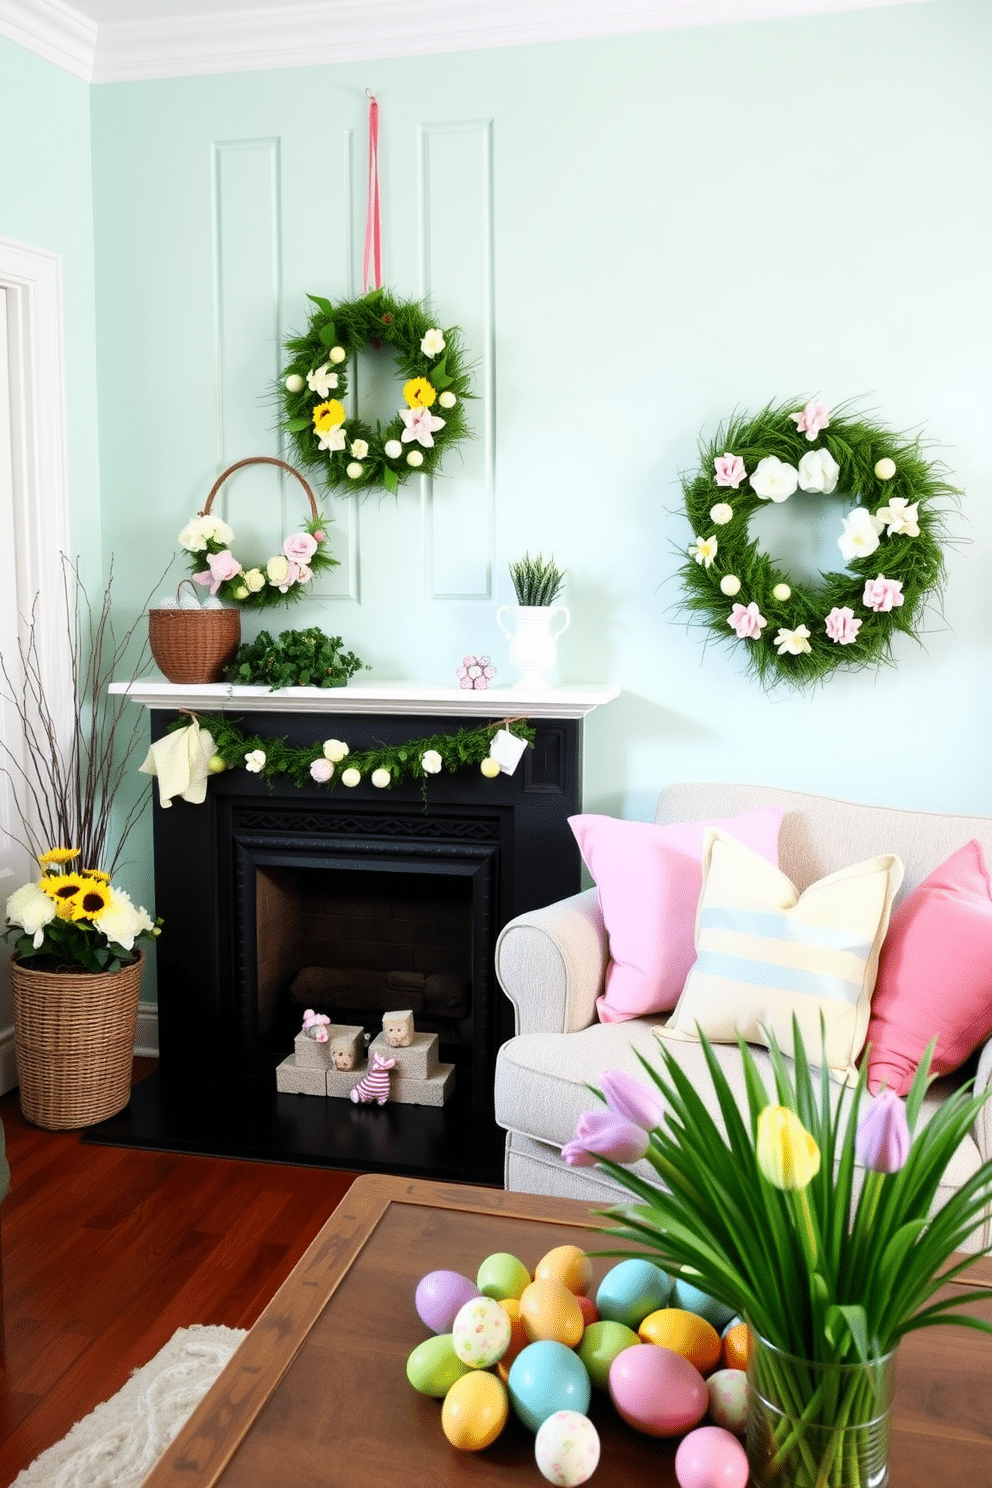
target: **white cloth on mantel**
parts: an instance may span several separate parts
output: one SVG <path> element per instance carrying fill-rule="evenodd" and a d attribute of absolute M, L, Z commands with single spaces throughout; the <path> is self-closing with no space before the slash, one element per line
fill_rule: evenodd
<path fill-rule="evenodd" d="M 139 767 L 140 772 L 158 777 L 160 801 L 162 808 L 171 807 L 173 797 L 179 796 L 190 803 L 199 804 L 205 801 L 210 759 L 215 751 L 211 734 L 194 721 L 189 726 L 172 731 L 152 744 L 144 761 Z"/>

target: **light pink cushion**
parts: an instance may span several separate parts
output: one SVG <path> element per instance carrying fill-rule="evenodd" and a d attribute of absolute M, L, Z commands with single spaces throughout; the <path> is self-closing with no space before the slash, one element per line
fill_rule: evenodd
<path fill-rule="evenodd" d="M 695 915 L 702 884 L 701 863 L 705 828 L 721 828 L 777 866 L 782 808 L 770 804 L 735 817 L 688 823 L 658 825 L 589 814 L 570 817 L 569 822 L 596 887 L 609 941 L 611 961 L 606 974 L 605 993 L 597 1001 L 599 1018 L 608 1024 L 674 1008 L 695 958 Z"/>
<path fill-rule="evenodd" d="M 927 1046 L 936 1035 L 937 1044 L 930 1072 L 941 1076 L 955 1070 L 992 1032 L 992 889 L 980 842 L 972 840 L 947 859 L 893 911 L 890 927 L 882 948 L 869 1028 L 869 1088 L 874 1095 L 884 1085 L 901 1095 L 906 1093 Z"/>

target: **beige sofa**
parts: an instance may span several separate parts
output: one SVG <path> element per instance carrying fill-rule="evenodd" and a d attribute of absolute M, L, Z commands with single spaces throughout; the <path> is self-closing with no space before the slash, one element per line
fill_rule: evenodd
<path fill-rule="evenodd" d="M 659 1014 L 622 1023 L 602 1024 L 596 1020 L 596 999 L 602 991 L 609 949 L 594 889 L 521 916 L 504 927 L 496 947 L 498 981 L 515 1008 L 516 1034 L 499 1050 L 495 1076 L 496 1121 L 506 1130 L 505 1187 L 510 1190 L 613 1202 L 619 1190 L 600 1168 L 569 1168 L 561 1161 L 560 1147 L 573 1136 L 577 1117 L 594 1103 L 587 1088 L 604 1069 L 616 1067 L 643 1076 L 635 1051 L 656 1060 L 657 1041 L 651 1030 L 667 1015 Z M 896 853 L 906 870 L 896 903 L 965 842 L 976 837 L 992 863 L 992 818 L 919 812 L 876 807 L 761 786 L 694 783 L 668 786 L 660 795 L 655 820 L 660 824 L 733 816 L 769 802 L 783 806 L 779 866 L 801 890 L 828 873 L 879 853 Z M 992 1155 L 992 1099 L 948 1166 L 938 1204 Z M 977 1092 L 992 1082 L 992 1040 L 959 1073 L 934 1082 L 926 1098 L 924 1116 L 962 1079 L 974 1075 Z M 702 1093 L 713 1095 L 700 1048 L 693 1043 L 668 1044 Z M 734 1046 L 720 1046 L 717 1053 L 743 1108 L 746 1104 L 739 1054 Z M 992 1244 L 992 1215 L 972 1237 L 971 1250 Z M 771 1090 L 768 1054 L 756 1048 L 756 1058 Z"/>

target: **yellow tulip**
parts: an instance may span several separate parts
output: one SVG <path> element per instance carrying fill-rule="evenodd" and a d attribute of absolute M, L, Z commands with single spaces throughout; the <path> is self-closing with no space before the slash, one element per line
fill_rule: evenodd
<path fill-rule="evenodd" d="M 768 1106 L 758 1116 L 756 1151 L 758 1164 L 766 1180 L 780 1190 L 804 1190 L 820 1168 L 820 1152 L 813 1138 L 790 1109 L 783 1106 Z"/>

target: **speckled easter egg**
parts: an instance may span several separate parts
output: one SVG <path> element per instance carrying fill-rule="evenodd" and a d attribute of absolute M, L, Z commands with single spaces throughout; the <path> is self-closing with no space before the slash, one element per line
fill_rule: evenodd
<path fill-rule="evenodd" d="M 622 1418 L 635 1429 L 649 1435 L 660 1437 L 678 1436 L 696 1426 L 706 1412 L 708 1396 L 705 1382 L 697 1369 L 681 1355 L 669 1349 L 652 1344 L 638 1344 L 625 1350 L 614 1359 L 609 1372 L 609 1391 L 611 1399 Z"/>
<path fill-rule="evenodd" d="M 747 1457 L 743 1446 L 733 1435 L 717 1426 L 706 1426 L 690 1432 L 679 1445 L 675 1457 L 675 1475 L 680 1488 L 747 1488 L 749 1473 Z"/>
<path fill-rule="evenodd" d="M 600 1440 L 594 1424 L 587 1417 L 572 1410 L 563 1410 L 553 1414 L 542 1423 L 535 1437 L 535 1460 L 540 1471 L 547 1481 L 565 1488 L 574 1488 L 590 1479 L 598 1464 L 600 1455 Z"/>
<path fill-rule="evenodd" d="M 438 1334 L 450 1332 L 456 1314 L 465 1303 L 480 1294 L 477 1286 L 467 1277 L 451 1270 L 435 1270 L 424 1276 L 418 1284 L 415 1293 L 415 1305 L 417 1313 L 427 1328 Z"/>
<path fill-rule="evenodd" d="M 745 1435 L 747 1423 L 747 1375 L 742 1369 L 725 1368 L 716 1371 L 706 1380 L 709 1399 L 708 1412 L 710 1419 L 714 1424 L 741 1436 Z"/>
<path fill-rule="evenodd" d="M 694 1313 L 706 1319 L 719 1334 L 734 1315 L 734 1309 L 718 1301 L 702 1290 L 689 1282 L 683 1277 L 677 1277 L 673 1283 L 670 1301 L 670 1306 Z"/>
<path fill-rule="evenodd" d="M 715 1369 L 721 1360 L 721 1339 L 713 1326 L 701 1315 L 675 1307 L 661 1308 L 648 1315 L 638 1327 L 638 1335 L 641 1342 L 655 1344 L 669 1348 L 683 1355 L 704 1375 Z"/>
<path fill-rule="evenodd" d="M 533 1341 L 553 1338 L 571 1348 L 578 1344 L 584 1330 L 582 1313 L 575 1295 L 560 1281 L 553 1279 L 540 1279 L 532 1282 L 523 1292 L 519 1300 L 521 1320 L 528 1337 Z"/>
<path fill-rule="evenodd" d="M 528 1345 L 515 1359 L 510 1369 L 508 1383 L 510 1400 L 516 1414 L 529 1430 L 536 1432 L 545 1419 L 557 1411 L 572 1410 L 584 1416 L 587 1412 L 592 1391 L 589 1376 L 582 1361 L 573 1350 L 554 1340 L 541 1340 Z"/>
<path fill-rule="evenodd" d="M 406 1369 L 408 1380 L 415 1389 L 426 1395 L 439 1398 L 444 1396 L 456 1380 L 468 1372 L 470 1366 L 459 1359 L 454 1350 L 451 1334 L 434 1335 L 417 1346 L 408 1357 Z"/>
<path fill-rule="evenodd" d="M 552 1279 L 560 1281 L 567 1289 L 577 1295 L 585 1295 L 591 1287 L 593 1275 L 592 1264 L 587 1255 L 579 1246 L 569 1244 L 555 1247 L 540 1260 L 535 1268 L 534 1280 Z"/>
<path fill-rule="evenodd" d="M 511 1325 L 510 1318 L 499 1302 L 489 1297 L 479 1296 L 465 1303 L 456 1315 L 452 1327 L 452 1346 L 457 1357 L 472 1368 L 487 1369 L 501 1358 L 509 1345 L 511 1337 Z"/>
<path fill-rule="evenodd" d="M 666 1273 L 649 1261 L 635 1257 L 620 1262 L 608 1271 L 597 1289 L 595 1299 L 601 1318 L 619 1322 L 636 1330 L 641 1321 L 650 1313 L 666 1305 L 672 1284 Z"/>
<path fill-rule="evenodd" d="M 610 1367 L 615 1357 L 625 1349 L 637 1344 L 639 1340 L 635 1332 L 623 1324 L 608 1320 L 599 1320 L 586 1328 L 577 1351 L 587 1370 L 594 1388 L 608 1390 Z"/>
<path fill-rule="evenodd" d="M 506 1252 L 498 1252 L 489 1256 L 480 1264 L 476 1279 L 477 1286 L 482 1293 L 499 1301 L 508 1298 L 518 1299 L 532 1279 L 525 1265 L 516 1257 Z"/>
<path fill-rule="evenodd" d="M 488 1372 L 473 1370 L 455 1382 L 446 1394 L 442 1410 L 442 1431 L 451 1445 L 462 1450 L 473 1451 L 483 1450 L 496 1440 L 506 1423 L 510 1411 L 506 1388 L 496 1376 Z"/>

